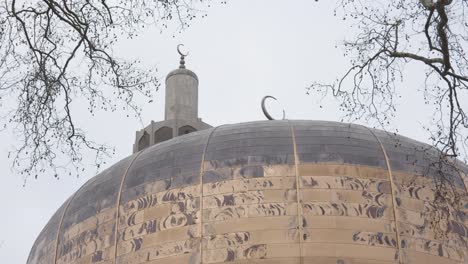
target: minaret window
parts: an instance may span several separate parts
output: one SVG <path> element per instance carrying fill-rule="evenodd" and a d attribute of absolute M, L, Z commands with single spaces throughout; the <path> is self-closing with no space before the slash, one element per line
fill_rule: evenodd
<path fill-rule="evenodd" d="M 171 139 L 173 136 L 173 129 L 165 126 L 166 127 L 162 127 L 156 131 L 154 135 L 155 143 L 155 144 L 161 142 Z"/>
<path fill-rule="evenodd" d="M 149 146 L 150 144 L 150 138 L 149 134 L 145 131 L 143 135 L 141 137 L 138 143 L 138 151 L 139 151 Z"/>
<path fill-rule="evenodd" d="M 178 131 L 178 132 L 179 137 L 181 135 L 189 134 L 189 133 L 197 131 L 196 129 L 191 126 L 187 125 L 180 127 Z"/>

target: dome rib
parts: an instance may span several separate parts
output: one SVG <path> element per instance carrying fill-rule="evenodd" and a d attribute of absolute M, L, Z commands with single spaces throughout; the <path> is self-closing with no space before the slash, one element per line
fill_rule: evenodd
<path fill-rule="evenodd" d="M 299 252 L 300 256 L 303 256 L 303 221 L 303 213 L 300 205 L 302 198 L 300 190 L 299 171 L 298 167 L 299 161 L 297 151 L 296 136 L 295 138 L 294 124 L 289 120 L 287 120 L 291 131 L 291 136 L 293 148 L 294 158 L 294 168 L 295 174 L 296 184 L 297 218 L 297 228 L 299 235 Z M 302 264 L 303 262 L 303 258 L 300 258 L 300 263 Z"/>
<path fill-rule="evenodd" d="M 204 228 L 203 227 L 203 194 L 204 196 L 203 187 L 203 176 L 205 168 L 204 163 L 206 154 L 210 140 L 215 131 L 220 127 L 223 127 L 224 125 L 213 128 L 207 138 L 207 139 L 202 155 L 201 163 L 200 168 L 200 263 L 202 263 L 203 259 L 203 250 L 202 241 Z"/>
<path fill-rule="evenodd" d="M 400 230 L 399 225 L 397 219 L 397 210 L 395 202 L 395 185 L 393 179 L 392 171 L 390 161 L 387 154 L 386 150 L 380 139 L 370 128 L 366 127 L 365 127 L 375 138 L 379 144 L 385 159 L 386 164 L 387 168 L 390 185 L 392 201 L 392 206 L 394 221 L 396 237 L 397 240 L 398 260 L 400 264 L 403 263 L 402 258 L 402 247 L 400 237 Z"/>
<path fill-rule="evenodd" d="M 60 233 L 62 226 L 63 220 L 68 210 L 69 206 L 73 200 L 76 194 L 80 192 L 80 190 L 87 184 L 83 184 L 68 200 L 66 206 L 62 215 L 61 216 L 57 231 L 56 238 L 55 250 L 54 257 L 54 264 L 57 264 L 57 258 L 59 243 L 60 237 Z"/>
<path fill-rule="evenodd" d="M 54 264 L 58 263 L 57 262 L 57 255 L 59 243 L 60 233 L 62 225 L 63 220 L 69 206 L 75 195 L 82 187 L 82 185 L 72 196 L 68 201 L 63 213 L 61 217 L 59 225 L 57 231 L 55 247 L 54 260 Z"/>
<path fill-rule="evenodd" d="M 118 193 L 117 197 L 116 210 L 115 224 L 114 243 L 114 263 L 116 263 L 117 255 L 118 237 L 120 213 L 121 197 L 122 189 L 126 178 L 131 167 L 134 163 L 135 160 L 143 153 L 147 150 L 147 148 L 135 154 L 135 156 L 131 161 L 127 168 L 126 169 L 124 174 L 123 174 Z"/>

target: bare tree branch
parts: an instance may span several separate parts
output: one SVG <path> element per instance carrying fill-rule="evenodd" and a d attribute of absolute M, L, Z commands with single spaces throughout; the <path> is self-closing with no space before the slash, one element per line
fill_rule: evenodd
<path fill-rule="evenodd" d="M 421 95 L 427 105 L 432 105 L 434 110 L 432 124 L 426 126 L 433 146 L 438 151 L 428 151 L 427 158 L 431 160 L 424 175 L 433 177 L 436 186 L 434 199 L 431 204 L 434 208 L 428 211 L 432 214 L 433 226 L 436 231 L 450 230 L 450 219 L 456 219 L 461 211 L 460 198 L 463 194 L 454 186 L 453 179 L 463 179 L 464 172 L 459 170 L 456 158 L 468 160 L 468 102 L 465 102 L 468 97 L 468 61 L 467 57 L 468 39 L 468 25 L 465 11 L 468 6 L 468 1 L 464 0 L 364 1 L 341 0 L 337 11 L 343 11 L 344 18 L 353 18 L 358 33 L 352 40 L 344 43 L 345 55 L 349 57 L 351 65 L 347 71 L 333 83 L 314 82 L 307 89 L 307 94 L 318 93 L 324 96 L 330 93 L 341 101 L 340 108 L 345 114 L 345 118 L 352 121 L 361 120 L 377 123 L 381 128 L 386 129 L 395 115 L 399 97 L 397 86 L 407 77 L 403 69 L 410 62 L 422 63 L 424 70 L 421 74 L 425 77 L 424 89 Z"/>
<path fill-rule="evenodd" d="M 465 9 L 468 5 L 468 1 L 452 1 L 448 0 L 426 1 L 393 1 L 386 10 L 379 7 L 379 2 L 342 0 L 340 3 L 345 15 L 356 19 L 359 32 L 354 41 L 345 42 L 346 55 L 350 55 L 352 67 L 334 84 L 313 83 L 307 91 L 325 93 L 330 89 L 334 96 L 342 99 L 342 109 L 347 112 L 346 117 L 352 119 L 364 118 L 377 121 L 384 129 L 394 115 L 396 100 L 395 82 L 403 78 L 402 67 L 407 63 L 413 61 L 420 62 L 426 65 L 426 83 L 425 92 L 438 111 L 444 113 L 436 126 L 429 128 L 436 130 L 435 137 L 431 138 L 435 146 L 443 150 L 446 155 L 453 157 L 462 156 L 466 159 L 468 153 L 459 153 L 467 146 L 459 147 L 459 143 L 463 145 L 468 134 L 468 118 L 465 111 L 468 104 L 460 103 L 460 99 L 466 94 L 468 86 L 468 62 L 466 54 L 468 40 L 459 36 L 467 31 L 468 25 L 465 20 Z"/>
<path fill-rule="evenodd" d="M 161 84 L 154 76 L 154 69 L 140 69 L 138 60 L 128 61 L 118 58 L 113 51 L 114 44 L 122 37 L 133 38 L 147 25 L 153 25 L 164 29 L 173 19 L 179 30 L 189 26 L 189 22 L 199 15 L 205 15 L 197 7 L 201 5 L 206 6 L 211 0 L 196 1 L 188 0 L 160 0 L 154 1 L 132 0 L 127 1 L 87 0 L 70 1 L 60 0 L 22 1 L 6 0 L 0 3 L 0 105 L 9 100 L 17 100 L 10 109 L 2 108 L 4 117 L 2 127 L 13 128 L 22 138 L 22 144 L 10 154 L 13 159 L 13 167 L 23 175 L 37 175 L 52 169 L 57 177 L 64 172 L 69 172 L 71 167 L 82 170 L 83 153 L 88 150 L 94 151 L 96 166 L 100 166 L 106 156 L 111 155 L 113 151 L 111 147 L 90 140 L 83 129 L 78 126 L 74 118 L 78 101 L 88 103 L 88 111 L 93 115 L 97 110 L 112 111 L 122 110 L 130 111 L 139 119 L 140 109 L 136 102 L 137 97 L 151 97 Z"/>

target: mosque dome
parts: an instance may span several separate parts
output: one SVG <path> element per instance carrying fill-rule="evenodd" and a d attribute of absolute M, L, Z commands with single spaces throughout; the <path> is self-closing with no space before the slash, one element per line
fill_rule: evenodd
<path fill-rule="evenodd" d="M 61 206 L 45 227 L 33 245 L 27 264 L 110 263 L 280 263 L 284 264 L 301 263 L 467 263 L 467 189 L 463 180 L 468 170 L 467 165 L 457 161 L 439 167 L 436 151 L 427 145 L 405 137 L 358 125 L 320 121 L 277 120 L 225 125 L 198 131 L 149 146 L 120 161 L 87 182 Z M 459 195 L 454 204 L 440 206 L 435 197 L 440 189 L 438 177 L 442 173 Z M 452 194 L 448 191 L 444 195 L 449 199 Z"/>
<path fill-rule="evenodd" d="M 103 264 L 252 263 L 294 264 L 299 263 L 367 264 L 402 263 L 468 263 L 468 230 L 467 221 L 468 199 L 466 184 L 468 166 L 460 161 L 441 159 L 437 150 L 425 144 L 397 135 L 353 124 L 319 121 L 271 120 L 212 127 L 198 117 L 198 92 L 199 80 L 196 74 L 185 67 L 186 53 L 182 53 L 179 44 L 180 67 L 167 75 L 165 94 L 165 119 L 148 125 L 136 133 L 133 154 L 89 180 L 59 208 L 39 235 L 29 255 L 28 264 L 70 264 L 99 263 Z M 265 115 L 271 119 L 265 107 L 265 97 L 261 104 Z"/>

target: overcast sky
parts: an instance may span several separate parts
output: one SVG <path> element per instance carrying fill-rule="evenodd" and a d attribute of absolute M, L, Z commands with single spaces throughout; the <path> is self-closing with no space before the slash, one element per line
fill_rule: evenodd
<path fill-rule="evenodd" d="M 333 16 L 334 1 L 297 0 L 293 3 L 274 0 L 234 0 L 225 5 L 215 5 L 207 9 L 208 17 L 195 20 L 190 28 L 179 34 L 170 29 L 160 34 L 157 28 L 150 29 L 136 39 L 121 41 L 114 51 L 122 58 L 140 58 L 147 67 L 156 67 L 161 81 L 169 71 L 178 67 L 179 56 L 176 51 L 177 43 L 184 43 L 190 54 L 186 61 L 187 68 L 192 70 L 199 76 L 199 114 L 203 121 L 215 126 L 227 123 L 235 123 L 265 119 L 261 112 L 260 105 L 261 98 L 266 95 L 273 95 L 281 101 L 290 119 L 339 120 L 342 115 L 333 100 L 326 99 L 321 104 L 325 107 L 319 108 L 319 98 L 305 95 L 305 89 L 312 81 L 330 81 L 342 74 L 348 64 L 340 48 L 335 48 L 344 38 L 352 36 L 353 30 L 338 17 Z M 48 220 L 63 202 L 85 182 L 95 174 L 91 166 L 87 173 L 77 178 L 64 175 L 58 181 L 51 176 L 43 176 L 37 180 L 29 179 L 23 188 L 24 179 L 10 171 L 11 161 L 7 159 L 7 152 L 15 143 L 14 137 L 7 132 L 2 134 L 0 145 L 0 168 L 3 173 L 0 188 L 0 201 L 4 202 L 0 219 L 0 259 L 2 263 L 25 263 L 34 240 Z M 127 118 L 124 113 L 103 113 L 90 120 L 86 114 L 74 116 L 94 140 L 116 146 L 116 155 L 108 160 L 110 165 L 131 154 L 135 132 L 153 120 L 162 120 L 164 116 L 164 86 L 162 86 L 153 103 L 144 105 L 143 124 L 133 118 Z M 423 88 L 419 70 L 411 65 L 405 71 L 414 72 L 412 79 L 406 79 L 401 90 L 403 98 L 400 102 L 398 115 L 394 121 L 394 128 L 398 128 L 401 134 L 426 142 L 428 138 L 420 126 L 431 116 L 423 104 L 415 100 L 418 89 Z M 86 107 L 75 105 L 75 109 L 85 111 Z"/>

